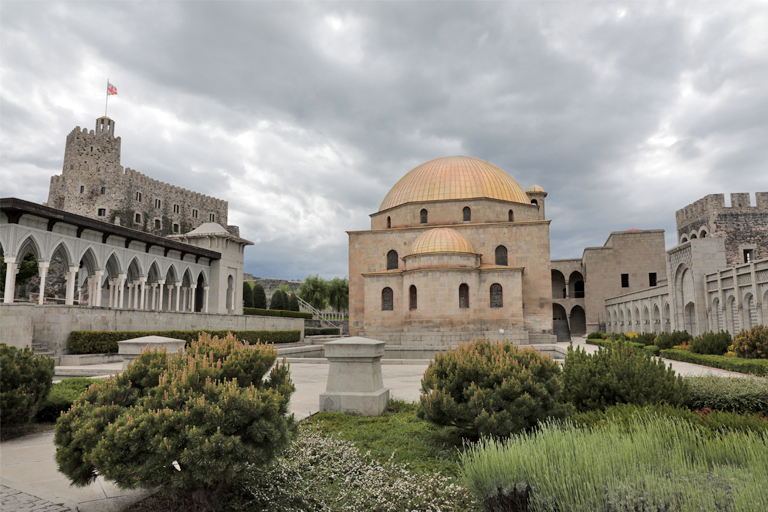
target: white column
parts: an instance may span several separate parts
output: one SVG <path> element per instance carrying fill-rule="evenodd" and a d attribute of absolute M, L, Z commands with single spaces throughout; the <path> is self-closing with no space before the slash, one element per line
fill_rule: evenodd
<path fill-rule="evenodd" d="M 168 294 L 168 304 L 167 311 L 173 311 L 173 290 L 174 286 L 173 284 L 169 284 L 168 286 L 167 284 Z"/>
<path fill-rule="evenodd" d="M 184 311 L 188 310 L 187 309 L 188 289 L 187 287 L 183 287 L 181 288 L 182 292 L 182 306 L 181 310 Z"/>
<path fill-rule="evenodd" d="M 7 267 L 4 295 L 4 303 L 12 303 L 15 295 L 15 285 L 16 275 L 18 271 L 18 266 L 16 262 L 16 258 L 10 257 L 6 257 L 5 260 Z"/>
<path fill-rule="evenodd" d="M 123 310 L 124 306 L 124 292 L 125 282 L 127 278 L 127 274 L 118 274 L 118 282 L 117 293 L 118 297 L 117 302 L 117 307 Z"/>
<path fill-rule="evenodd" d="M 77 266 L 70 266 L 67 273 L 66 282 L 66 286 L 65 305 L 73 305 L 74 299 L 74 291 L 75 287 L 78 268 Z"/>
<path fill-rule="evenodd" d="M 140 277 L 139 280 L 140 291 L 139 300 L 139 309 L 143 310 L 145 307 L 146 284 L 147 277 Z"/>
<path fill-rule="evenodd" d="M 165 280 L 158 280 L 159 289 L 158 310 L 159 311 L 163 311 L 163 293 L 165 282 Z"/>
<path fill-rule="evenodd" d="M 190 303 L 190 311 L 193 312 L 195 311 L 196 288 L 196 287 L 194 287 L 190 289 L 190 296 L 191 294 Z"/>
<path fill-rule="evenodd" d="M 128 309 L 133 309 L 135 308 L 134 303 L 134 288 L 135 286 L 133 282 L 131 282 L 127 284 L 128 292 Z"/>
<path fill-rule="evenodd" d="M 209 290 L 209 286 L 204 286 L 203 291 L 204 289 L 204 312 L 208 314 L 208 306 Z"/>
<path fill-rule="evenodd" d="M 45 296 L 44 296 L 46 280 L 48 269 L 51 262 L 38 262 L 38 267 L 40 278 L 40 289 L 38 301 L 38 305 L 43 305 Z"/>
<path fill-rule="evenodd" d="M 109 301 L 108 305 L 109 309 L 114 307 L 115 297 L 116 283 L 116 279 L 110 279 L 108 280 L 109 288 Z"/>
<path fill-rule="evenodd" d="M 179 311 L 180 296 L 181 288 L 181 283 L 179 282 L 174 286 L 176 287 L 175 302 L 175 311 Z"/>
<path fill-rule="evenodd" d="M 83 288 L 79 286 L 77 287 L 78 291 L 78 301 L 82 306 L 82 296 Z"/>
<path fill-rule="evenodd" d="M 88 303 L 88 307 L 92 307 L 94 303 L 94 288 L 93 284 L 95 280 L 94 275 L 90 275 L 87 279 L 87 285 Z"/>
<path fill-rule="evenodd" d="M 102 303 L 102 278 L 104 274 L 105 270 L 98 270 L 94 273 L 96 278 L 94 284 L 96 290 L 95 295 L 95 303 L 96 307 L 101 307 Z"/>
<path fill-rule="evenodd" d="M 156 283 L 151 283 L 151 299 L 150 310 L 155 310 L 156 300 L 157 283 L 155 282 Z"/>

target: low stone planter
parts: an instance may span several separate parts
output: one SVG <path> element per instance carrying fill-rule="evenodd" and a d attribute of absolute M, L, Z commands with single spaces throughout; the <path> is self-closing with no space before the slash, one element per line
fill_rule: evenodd
<path fill-rule="evenodd" d="M 340 412 L 363 416 L 378 416 L 384 411 L 389 399 L 389 389 L 384 388 L 381 367 L 381 359 L 384 354 L 385 342 L 358 337 L 353 337 L 330 342 L 324 344 L 325 356 L 330 361 L 326 392 L 319 396 L 319 410 L 326 412 Z"/>
<path fill-rule="evenodd" d="M 98 354 L 94 354 L 64 355 L 60 356 L 59 366 L 63 366 L 101 365 L 120 362 L 124 360 L 123 355 L 112 353 L 100 353 Z"/>
<path fill-rule="evenodd" d="M 161 348 L 165 348 L 168 354 L 176 354 L 180 348 L 183 352 L 186 342 L 182 340 L 152 335 L 118 342 L 119 349 L 117 353 L 123 357 L 123 370 L 127 368 L 128 363 L 136 359 L 147 346 L 152 350 Z"/>

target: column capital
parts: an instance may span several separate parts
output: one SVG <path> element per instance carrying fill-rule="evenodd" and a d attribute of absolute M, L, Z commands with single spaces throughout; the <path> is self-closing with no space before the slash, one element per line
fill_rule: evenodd
<path fill-rule="evenodd" d="M 143 276 L 139 277 L 139 283 L 143 284 L 146 283 L 147 279 L 147 277 L 146 276 Z"/>
<path fill-rule="evenodd" d="M 163 280 L 158 280 L 157 283 L 161 285 L 164 285 L 166 282 L 166 280 L 162 279 Z"/>
<path fill-rule="evenodd" d="M 43 269 L 41 268 L 45 268 L 47 269 L 50 265 L 50 261 L 38 261 L 38 268 Z"/>
<path fill-rule="evenodd" d="M 207 291 L 210 289 L 210 286 L 203 286 L 203 288 L 206 292 Z"/>
<path fill-rule="evenodd" d="M 150 283 L 150 285 L 153 289 L 157 287 L 158 285 L 158 283 L 156 282 L 152 282 L 154 283 Z"/>

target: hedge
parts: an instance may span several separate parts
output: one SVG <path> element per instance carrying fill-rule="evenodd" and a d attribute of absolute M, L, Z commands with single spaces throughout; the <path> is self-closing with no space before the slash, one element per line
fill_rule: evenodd
<path fill-rule="evenodd" d="M 198 339 L 200 333 L 205 332 L 214 336 L 225 337 L 229 331 L 240 340 L 253 344 L 257 342 L 280 344 L 301 341 L 301 330 L 274 331 L 258 330 L 241 331 L 229 330 L 200 330 L 178 331 L 71 331 L 68 338 L 69 353 L 76 354 L 112 353 L 118 352 L 118 342 L 152 335 L 184 340 L 188 343 Z"/>
<path fill-rule="evenodd" d="M 263 316 L 285 317 L 294 318 L 312 319 L 313 317 L 312 313 L 283 310 L 274 310 L 255 308 L 244 308 L 244 315 Z"/>
<path fill-rule="evenodd" d="M 696 410 L 704 409 L 724 411 L 742 414 L 757 414 L 768 415 L 768 379 L 762 378 L 755 378 L 737 377 L 727 378 L 712 375 L 708 376 L 691 376 L 684 378 L 689 386 L 689 397 L 686 405 L 691 409 Z"/>
<path fill-rule="evenodd" d="M 768 376 L 768 360 L 746 359 L 736 357 L 696 354 L 686 350 L 675 349 L 661 350 L 661 355 L 663 358 L 697 364 L 737 372 L 760 376 Z"/>
<path fill-rule="evenodd" d="M 37 422 L 44 423 L 51 423 L 56 421 L 60 416 L 62 411 L 65 412 L 71 407 L 73 402 L 92 384 L 101 380 L 95 379 L 79 377 L 75 378 L 66 379 L 58 383 L 54 383 L 48 397 L 42 404 L 37 413 L 35 418 Z"/>
<path fill-rule="evenodd" d="M 340 335 L 340 328 L 305 328 L 305 336 L 324 335 Z"/>
<path fill-rule="evenodd" d="M 586 342 L 588 344 L 594 345 L 606 348 L 614 345 L 616 342 L 609 340 L 591 339 L 587 339 Z M 627 341 L 626 344 L 630 347 L 635 349 L 642 350 L 645 348 L 645 345 L 641 343 L 631 342 Z"/>

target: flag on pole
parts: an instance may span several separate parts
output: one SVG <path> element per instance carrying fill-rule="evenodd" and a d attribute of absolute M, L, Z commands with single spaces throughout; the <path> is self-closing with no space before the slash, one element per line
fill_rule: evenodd
<path fill-rule="evenodd" d="M 110 95 L 117 95 L 117 92 L 116 87 L 108 82 L 107 87 L 107 94 Z"/>

